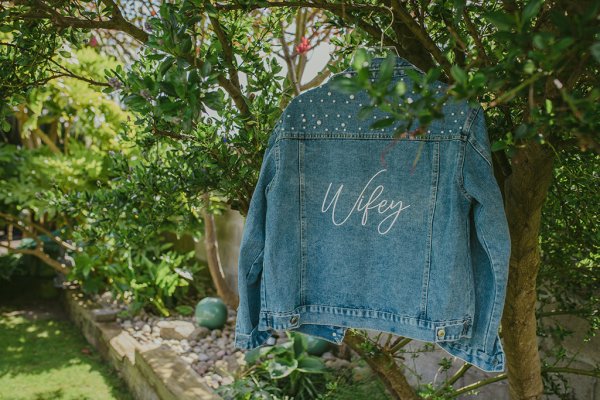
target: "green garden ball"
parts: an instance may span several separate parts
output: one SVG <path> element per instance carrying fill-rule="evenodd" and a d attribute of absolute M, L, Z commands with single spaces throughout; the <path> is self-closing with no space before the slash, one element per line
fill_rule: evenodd
<path fill-rule="evenodd" d="M 198 326 L 203 326 L 212 329 L 221 329 L 226 324 L 228 311 L 226 306 L 220 298 L 214 297 L 204 297 L 197 305 L 195 311 L 195 319 Z"/>

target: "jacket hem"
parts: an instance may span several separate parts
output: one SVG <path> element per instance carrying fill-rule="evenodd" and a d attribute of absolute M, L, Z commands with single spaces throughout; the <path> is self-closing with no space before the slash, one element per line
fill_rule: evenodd
<path fill-rule="evenodd" d="M 471 337 L 472 331 L 471 317 L 468 316 L 462 319 L 436 321 L 401 315 L 389 312 L 370 309 L 363 309 L 311 304 L 297 307 L 293 310 L 280 312 L 261 310 L 257 329 L 264 331 L 271 329 L 280 330 L 296 329 L 305 324 L 322 325 L 322 329 L 313 328 L 314 331 L 318 331 L 320 337 L 336 344 L 342 344 L 345 332 L 345 328 L 368 329 L 387 332 L 429 342 L 439 342 L 452 341 Z M 311 328 L 297 329 L 303 333 Z"/>
<path fill-rule="evenodd" d="M 269 330 L 265 331 L 261 331 L 257 329 L 259 328 L 254 328 L 250 334 L 245 334 L 235 331 L 234 342 L 235 347 L 240 349 L 249 350 L 254 348 L 259 347 L 265 343 L 272 335 L 272 331 Z"/>
<path fill-rule="evenodd" d="M 454 342 L 450 343 L 439 343 L 440 347 L 451 355 L 477 367 L 486 372 L 503 372 L 505 369 L 505 358 L 504 353 L 501 349 L 494 354 L 490 354 L 478 349 L 462 345 L 459 343 Z"/>
<path fill-rule="evenodd" d="M 486 372 L 503 372 L 505 368 L 505 359 L 499 339 L 495 354 L 489 354 L 482 350 L 463 344 L 461 340 L 470 339 L 472 332 L 471 318 L 467 317 L 461 320 L 454 320 L 434 321 L 405 316 L 376 310 L 339 307 L 320 305 L 305 305 L 286 312 L 261 311 L 258 325 L 248 335 L 235 331 L 235 344 L 237 348 L 249 350 L 262 345 L 272 336 L 274 330 L 292 330 L 320 338 L 338 345 L 342 343 L 348 328 L 359 329 L 367 329 L 386 332 L 416 340 L 436 343 L 444 350 L 451 355 L 475 366 Z"/>

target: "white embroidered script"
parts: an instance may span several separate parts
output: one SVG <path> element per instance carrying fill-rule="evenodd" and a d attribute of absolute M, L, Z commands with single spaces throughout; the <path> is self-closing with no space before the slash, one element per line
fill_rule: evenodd
<path fill-rule="evenodd" d="M 388 233 L 398 218 L 401 212 L 411 205 L 403 206 L 403 202 L 383 199 L 379 199 L 384 191 L 384 185 L 379 185 L 371 189 L 371 182 L 380 174 L 388 169 L 382 169 L 373 175 L 365 185 L 355 201 L 353 206 L 344 219 L 340 221 L 336 220 L 336 209 L 338 200 L 340 197 L 344 186 L 342 183 L 327 204 L 332 183 L 330 182 L 324 197 L 321 210 L 325 214 L 331 207 L 331 218 L 334 225 L 339 226 L 344 224 L 351 216 L 355 211 L 359 212 L 363 211 L 361 222 L 363 227 L 367 222 L 370 210 L 376 209 L 379 215 L 384 214 L 385 216 L 378 225 L 378 232 L 383 235 Z M 365 203 L 366 191 L 372 190 Z M 386 228 L 384 229 L 386 222 L 388 223 Z"/>

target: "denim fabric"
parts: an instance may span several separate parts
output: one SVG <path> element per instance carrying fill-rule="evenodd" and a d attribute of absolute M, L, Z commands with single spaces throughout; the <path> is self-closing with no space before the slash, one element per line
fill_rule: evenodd
<path fill-rule="evenodd" d="M 360 108 L 371 103 L 365 91 L 350 96 L 333 90 L 328 81 L 295 97 L 278 120 L 270 137 L 245 223 L 239 258 L 238 285 L 240 298 L 235 331 L 235 347 L 249 350 L 262 345 L 277 330 L 294 330 L 340 344 L 348 327 L 377 330 L 437 344 L 449 353 L 488 372 L 504 371 L 505 361 L 498 330 L 505 297 L 510 249 L 510 239 L 501 194 L 493 174 L 490 145 L 483 109 L 471 106 L 465 101 L 447 100 L 444 106 L 444 118 L 434 121 L 423 136 L 408 137 L 392 140 L 394 126 L 377 130 L 369 127 L 375 120 L 387 116 L 380 110 L 367 120 L 356 118 Z M 398 56 L 392 80 L 404 80 L 411 97 L 413 84 L 405 73 L 407 68 L 420 69 Z M 372 79 L 376 75 L 383 58 L 375 58 L 370 65 Z M 433 88 L 440 97 L 448 84 L 435 81 Z M 357 73 L 351 66 L 340 74 Z"/>

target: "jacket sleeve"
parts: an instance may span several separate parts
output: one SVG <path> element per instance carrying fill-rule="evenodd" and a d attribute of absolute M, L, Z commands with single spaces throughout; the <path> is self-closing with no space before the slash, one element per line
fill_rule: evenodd
<path fill-rule="evenodd" d="M 480 365 L 489 372 L 504 371 L 504 354 L 498 332 L 505 299 L 510 253 L 510 236 L 501 193 L 493 172 L 490 143 L 483 108 L 479 106 L 469 111 L 474 113 L 465 144 L 461 178 L 463 193 L 471 203 L 469 222 L 470 230 L 470 255 L 473 274 L 475 299 L 474 316 L 471 337 L 445 343 L 442 347 L 450 348 L 461 355 L 464 360 Z"/>
<path fill-rule="evenodd" d="M 265 233 L 267 202 L 267 192 L 269 188 L 269 184 L 275 176 L 277 164 L 277 147 L 276 138 L 281 120 L 279 120 L 269 138 L 268 144 L 264 154 L 257 184 L 252 195 L 243 231 L 238 262 L 238 283 L 239 303 L 237 312 L 234 343 L 237 348 L 246 349 L 251 349 L 259 346 L 271 336 L 270 332 L 257 330 L 262 301 L 261 295 L 262 281 L 263 253 L 265 241 Z"/>

